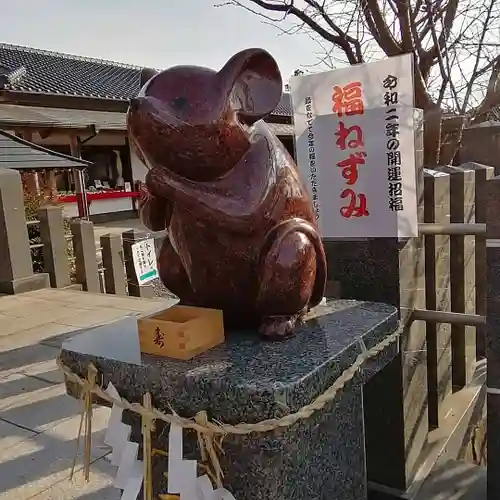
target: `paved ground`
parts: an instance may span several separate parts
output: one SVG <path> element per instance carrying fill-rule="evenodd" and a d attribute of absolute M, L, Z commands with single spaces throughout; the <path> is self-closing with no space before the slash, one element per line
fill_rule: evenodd
<path fill-rule="evenodd" d="M 0 297 L 0 500 L 70 500 L 119 500 L 120 494 L 111 484 L 117 469 L 109 464 L 106 457 L 109 451 L 102 443 L 109 409 L 99 407 L 95 410 L 91 475 L 91 483 L 86 483 L 78 472 L 71 484 L 68 479 L 75 452 L 81 404 L 65 394 L 62 377 L 54 363 L 62 340 L 71 336 L 76 329 L 112 321 L 132 312 L 138 314 L 151 313 L 162 308 L 162 303 L 157 300 L 149 300 L 56 290 L 44 290 L 15 296 Z M 81 470 L 81 459 L 76 467 Z"/>
<path fill-rule="evenodd" d="M 121 494 L 111 485 L 117 470 L 106 461 L 109 450 L 102 442 L 109 412 L 106 408 L 98 407 L 94 412 L 91 481 L 85 484 L 81 472 L 82 462 L 78 459 L 77 472 L 72 483 L 68 480 L 76 449 L 76 438 L 80 419 L 81 403 L 66 395 L 62 379 L 55 362 L 62 341 L 73 335 L 75 330 L 115 320 L 133 312 L 138 315 L 152 313 L 164 307 L 161 299 L 149 300 L 89 293 L 48 289 L 15 296 L 0 297 L 0 500 L 118 500 Z M 447 462 L 429 477 L 418 496 L 418 500 L 485 500 L 485 471 L 457 462 Z"/>
<path fill-rule="evenodd" d="M 418 495 L 416 500 L 486 500 L 486 468 L 478 467 L 460 461 L 448 460 L 437 467 L 427 479 Z"/>

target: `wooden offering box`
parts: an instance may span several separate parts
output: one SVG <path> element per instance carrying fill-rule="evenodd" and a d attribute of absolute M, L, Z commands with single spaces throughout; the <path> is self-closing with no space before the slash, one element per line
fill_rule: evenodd
<path fill-rule="evenodd" d="M 220 310 L 176 305 L 164 311 L 149 317 L 138 320 L 139 341 L 142 353 L 184 360 L 190 359 L 224 342 L 223 312 Z"/>

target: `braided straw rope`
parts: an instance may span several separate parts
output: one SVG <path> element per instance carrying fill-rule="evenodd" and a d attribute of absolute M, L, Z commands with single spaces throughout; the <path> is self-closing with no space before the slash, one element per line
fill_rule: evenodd
<path fill-rule="evenodd" d="M 169 415 L 151 406 L 146 407 L 138 403 L 132 403 L 121 397 L 118 401 L 113 398 L 92 380 L 83 379 L 75 373 L 58 358 L 57 363 L 68 381 L 76 383 L 81 386 L 88 402 L 92 400 L 91 394 L 95 394 L 103 400 L 140 415 L 143 421 L 153 422 L 157 419 L 186 429 L 192 429 L 197 432 L 202 462 L 209 462 L 207 470 L 219 489 L 222 488 L 223 473 L 217 451 L 222 452 L 222 440 L 227 434 L 240 435 L 245 435 L 255 432 L 267 432 L 280 428 L 286 428 L 301 420 L 307 419 L 315 412 L 323 409 L 349 381 L 353 379 L 366 361 L 376 356 L 398 340 L 402 329 L 398 330 L 370 349 L 365 349 L 328 389 L 309 404 L 304 406 L 296 412 L 280 418 L 269 419 L 256 423 L 242 423 L 235 425 L 209 421 L 206 411 L 201 411 L 193 418 L 183 418 L 176 414 L 174 410 Z M 84 470 L 88 471 L 90 461 L 86 458 Z M 92 362 L 89 366 L 89 372 L 96 370 Z M 86 434 L 86 441 L 90 442 L 91 436 Z M 86 471 L 86 479 L 89 477 Z"/>
<path fill-rule="evenodd" d="M 234 425 L 208 421 L 205 412 L 199 412 L 195 418 L 185 418 L 178 415 L 173 411 L 170 415 L 155 408 L 149 409 L 138 403 L 131 403 L 125 399 L 115 400 L 98 385 L 90 386 L 89 382 L 75 373 L 58 358 L 57 364 L 69 381 L 74 382 L 111 404 L 115 404 L 125 410 L 129 410 L 147 418 L 158 419 L 170 424 L 175 424 L 183 428 L 192 429 L 201 435 L 224 436 L 229 434 L 240 435 L 245 435 L 255 432 L 268 432 L 280 428 L 286 428 L 301 420 L 307 419 L 315 412 L 323 409 L 349 381 L 353 379 L 366 361 L 376 356 L 398 340 L 401 332 L 398 330 L 373 347 L 361 353 L 350 367 L 345 370 L 326 391 L 311 402 L 294 413 L 278 418 L 267 419 L 256 423 L 242 423 Z"/>

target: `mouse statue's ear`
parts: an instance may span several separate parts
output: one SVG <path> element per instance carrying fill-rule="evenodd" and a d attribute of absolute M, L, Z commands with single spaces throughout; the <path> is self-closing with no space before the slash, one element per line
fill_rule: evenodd
<path fill-rule="evenodd" d="M 140 86 L 141 88 L 152 78 L 157 74 L 159 73 L 155 70 L 150 68 L 144 68 L 141 70 L 140 77 Z"/>
<path fill-rule="evenodd" d="M 280 100 L 282 93 L 282 78 L 276 61 L 267 51 L 260 49 L 247 49 L 233 56 L 218 73 L 224 88 L 233 107 L 238 113 L 241 120 L 250 125 L 274 111 Z"/>

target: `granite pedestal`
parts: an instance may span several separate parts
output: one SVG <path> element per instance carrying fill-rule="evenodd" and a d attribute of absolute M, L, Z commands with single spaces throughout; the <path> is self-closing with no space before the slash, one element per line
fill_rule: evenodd
<path fill-rule="evenodd" d="M 262 343 L 253 332 L 226 332 L 226 343 L 190 361 L 180 361 L 139 354 L 132 327 L 124 325 L 119 335 L 88 331 L 63 344 L 61 360 L 79 375 L 85 376 L 89 362 L 95 363 L 102 376 L 103 384 L 113 383 L 121 395 L 132 402 L 141 402 L 143 393 L 150 391 L 155 407 L 168 412 L 171 406 L 182 416 L 191 417 L 201 410 L 207 410 L 209 418 L 232 424 L 251 423 L 296 412 L 326 390 L 365 348 L 369 349 L 398 329 L 398 314 L 394 307 L 382 304 L 353 301 L 333 301 L 315 309 L 293 338 L 281 343 Z M 362 385 L 374 374 L 393 359 L 398 349 L 397 342 L 369 362 L 327 407 L 289 428 L 241 437 L 229 435 L 224 440 L 221 461 L 225 475 L 224 486 L 239 500 L 366 500 L 366 477 Z M 153 459 L 154 494 L 166 493 L 167 458 L 154 454 Z M 153 440 L 153 448 L 168 450 L 168 431 L 159 421 Z M 185 430 L 185 458 L 200 459 L 194 433 Z M 140 423 L 135 415 L 124 413 L 124 422 L 132 425 L 132 440 L 140 442 Z"/>

